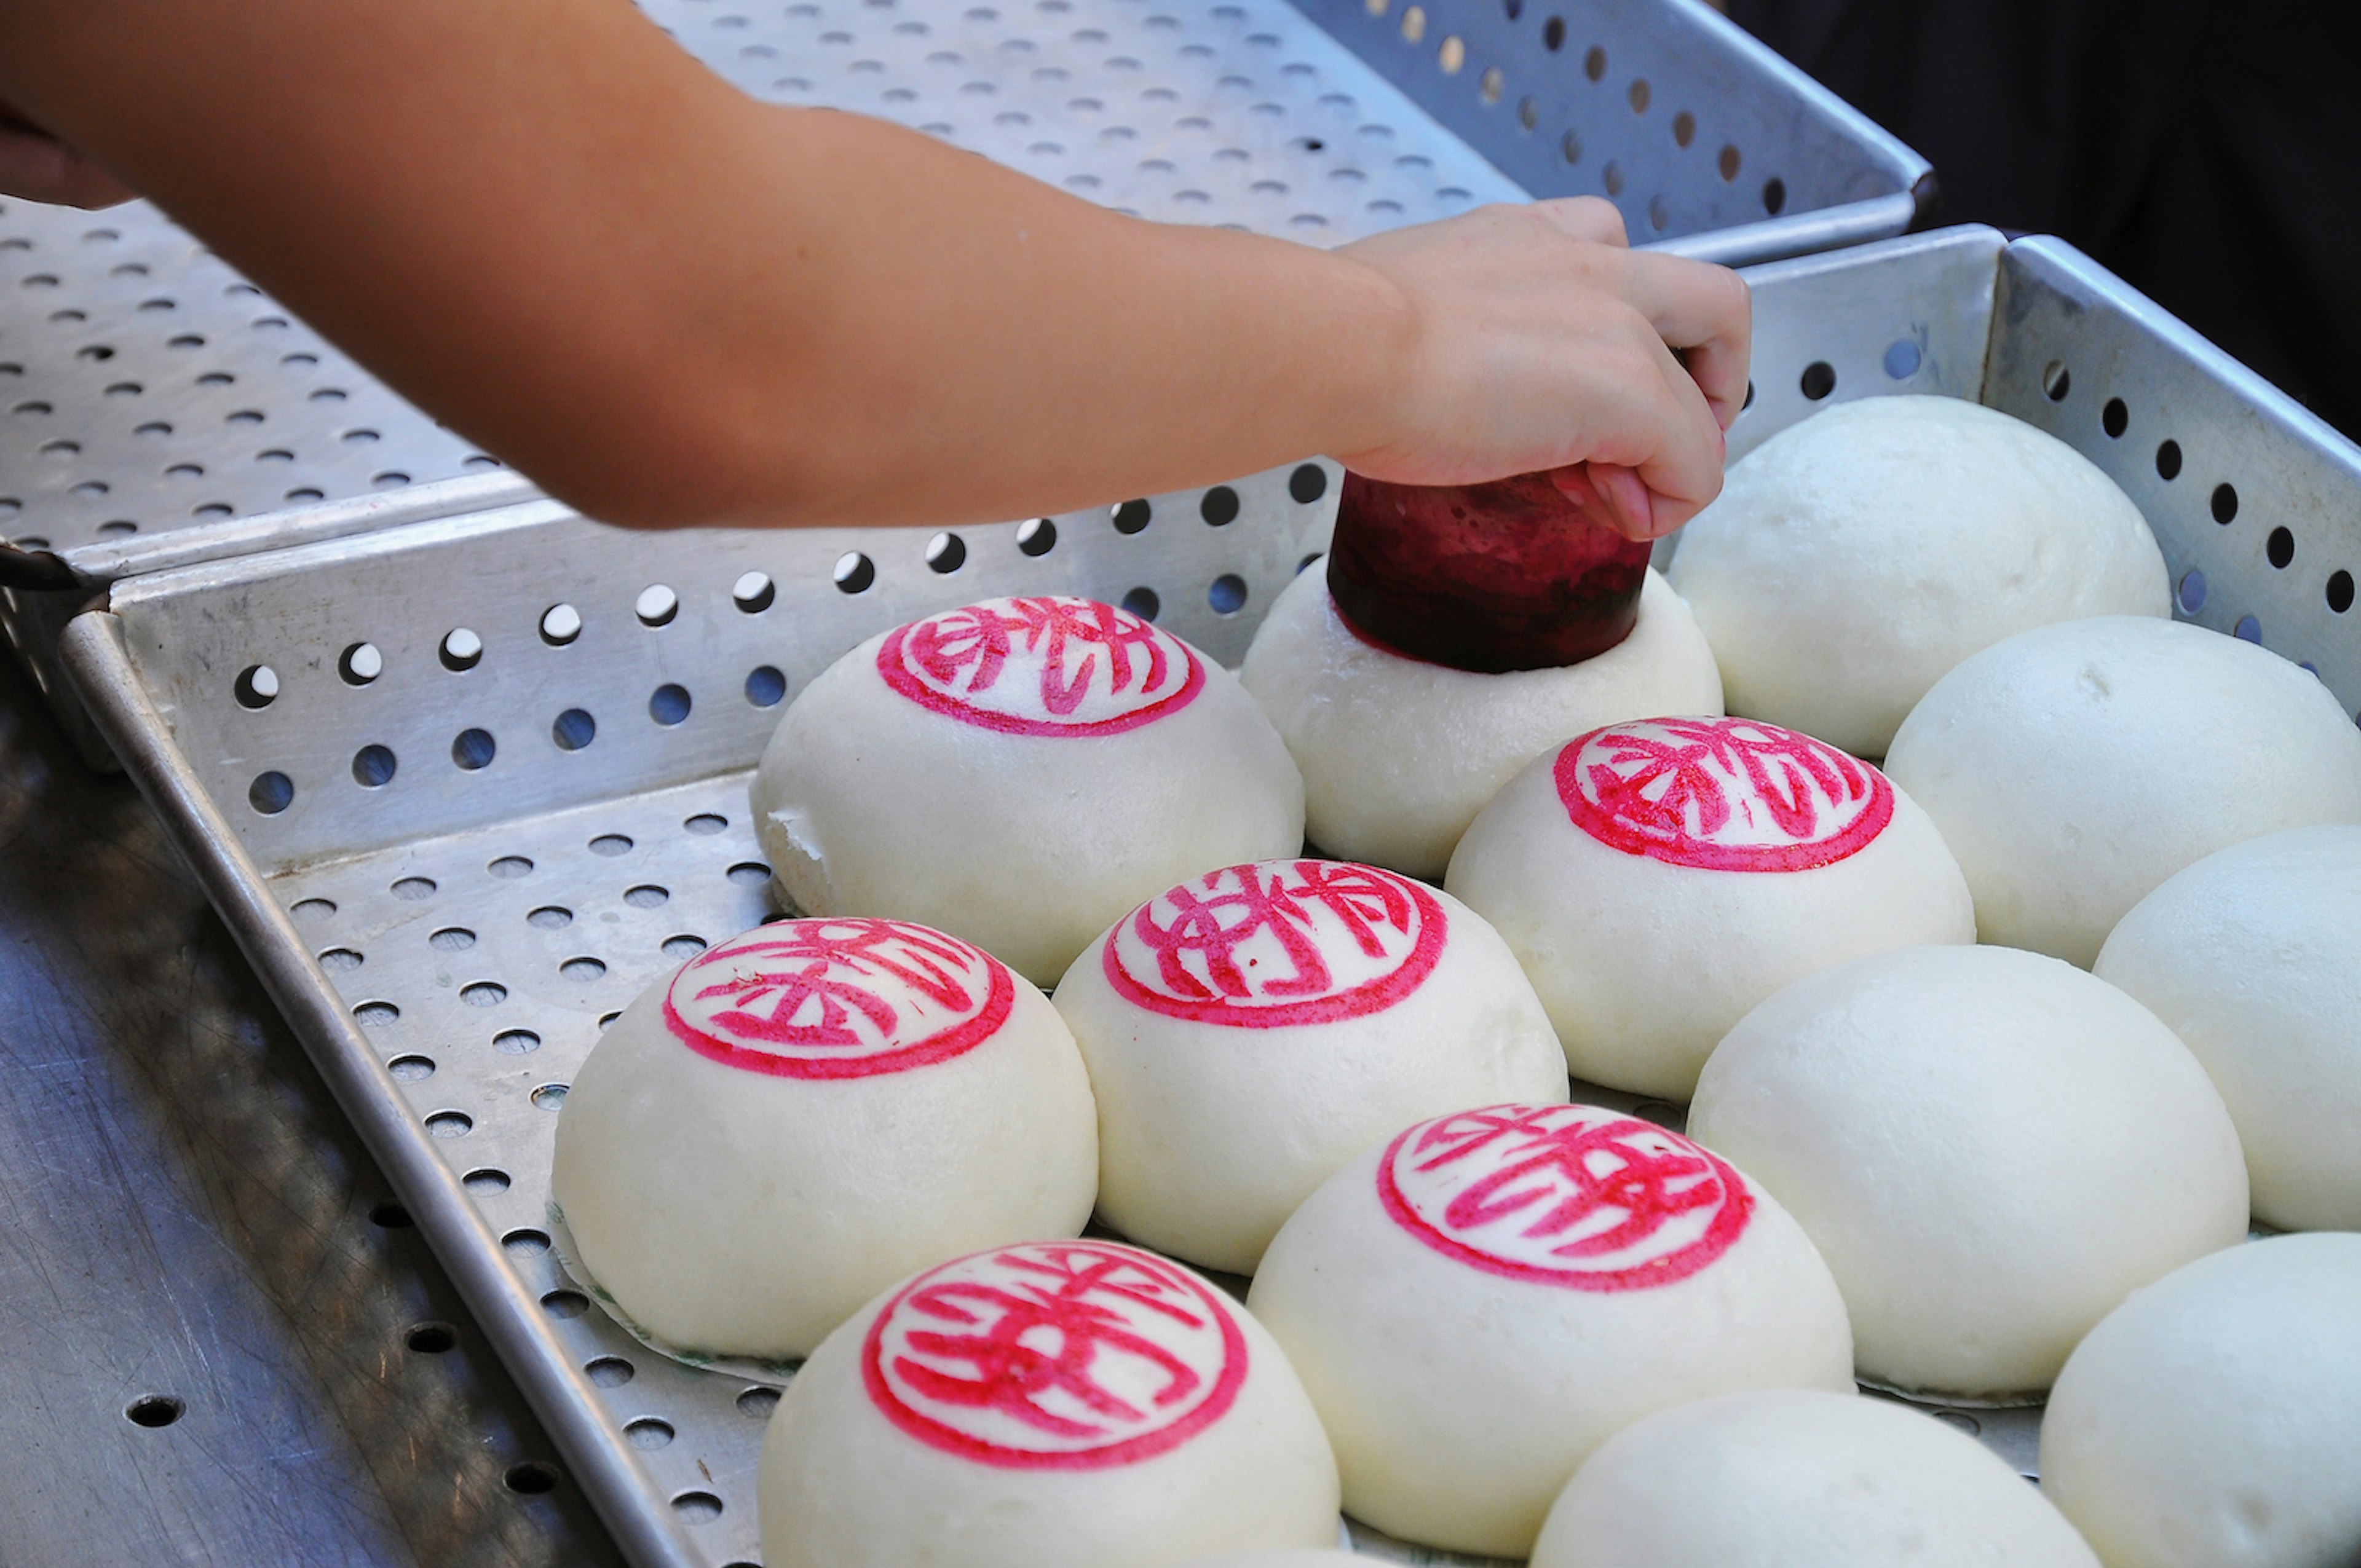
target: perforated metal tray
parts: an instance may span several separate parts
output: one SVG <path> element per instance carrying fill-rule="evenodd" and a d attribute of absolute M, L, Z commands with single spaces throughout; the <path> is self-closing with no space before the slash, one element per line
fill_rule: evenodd
<path fill-rule="evenodd" d="M 1327 245 L 1527 194 L 1605 194 L 1620 203 L 1634 237 L 1737 263 L 1900 233 L 1911 220 L 1925 161 L 1696 0 L 642 0 L 645 11 L 719 74 L 761 99 L 857 110 L 926 130 L 1108 205 L 1163 220 L 1218 224 Z M 145 203 L 97 214 L 0 201 L 0 627 L 53 696 L 57 631 L 91 591 L 125 576 L 524 499 L 532 488 L 395 396 Z M 70 702 L 60 710 L 95 762 L 104 755 Z"/>
<path fill-rule="evenodd" d="M 632 535 L 598 527 L 545 500 L 134 578 L 69 626 L 63 651 L 95 718 L 162 816 L 630 1554 L 647 1565 L 756 1562 L 752 1477 L 768 1392 L 650 1356 L 565 1284 L 543 1234 L 554 1108 L 604 1020 L 681 956 L 771 911 L 743 791 L 782 699 L 875 629 L 996 592 L 1068 590 L 1128 602 L 1231 663 L 1275 593 L 1322 544 L 1334 503 L 1334 468 L 1314 463 L 1215 488 L 1029 524 L 925 532 Z M 2361 547 L 2361 452 L 2063 245 L 1964 228 L 1757 269 L 1756 396 L 1732 433 L 1740 452 L 1829 400 L 1916 390 L 1981 399 L 2055 432 L 2113 473 L 2148 513 L 2191 617 L 2312 663 L 2349 708 L 2361 702 L 2361 656 L 2345 614 Z M 1964 1410 L 1951 1415 L 2029 1471 L 2036 1414 Z"/>

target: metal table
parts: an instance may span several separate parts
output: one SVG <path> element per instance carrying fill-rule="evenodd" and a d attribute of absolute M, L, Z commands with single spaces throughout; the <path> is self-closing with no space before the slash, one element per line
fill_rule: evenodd
<path fill-rule="evenodd" d="M 91 775 L 16 666 L 0 665 L 0 1568 L 131 1563 L 493 1568 L 620 1562 L 588 1506 L 556 1464 L 549 1443 L 145 804 L 125 778 Z"/>

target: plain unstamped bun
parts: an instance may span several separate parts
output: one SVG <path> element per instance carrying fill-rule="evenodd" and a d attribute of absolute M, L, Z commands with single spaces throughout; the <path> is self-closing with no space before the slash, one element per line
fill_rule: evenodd
<path fill-rule="evenodd" d="M 1564 1102 L 1568 1090 L 1565 1060 L 1541 1004 L 1508 948 L 1484 921 L 1453 898 L 1391 872 L 1347 863 L 1291 860 L 1226 868 L 1180 884 L 1125 916 L 1081 955 L 1055 994 L 1090 1072 L 1100 1116 L 1100 1215 L 1127 1238 L 1209 1268 L 1251 1274 L 1272 1235 L 1313 1189 L 1355 1156 L 1411 1123 L 1453 1109 L 1509 1100 Z"/>
<path fill-rule="evenodd" d="M 973 945 L 906 922 L 801 919 L 767 925 L 708 949 L 644 992 L 607 1029 L 573 1080 L 556 1127 L 552 1186 L 584 1267 L 632 1322 L 683 1353 L 786 1358 L 803 1355 L 880 1288 L 918 1267 L 992 1243 L 1080 1233 L 1092 1211 L 1096 1176 L 1095 1114 L 1082 1064 L 1062 1019 L 1038 989 Z"/>
<path fill-rule="evenodd" d="M 2039 1452 L 2043 1490 L 2083 1532 L 2109 1568 L 2316 1568 L 2361 1562 L 2361 1234 L 2327 1233 L 2264 1239 L 2201 1259 L 2138 1292 L 2092 1331 L 2067 1363 L 2045 1414 Z"/>
<path fill-rule="evenodd" d="M 1501 1105 L 1422 1122 L 1345 1168 L 1308 1199 L 1269 1245 L 1248 1301 L 1296 1365 L 1336 1449 L 1347 1512 L 1400 1539 L 1484 1556 L 1524 1557 L 1566 1477 L 1609 1436 L 1653 1411 L 1713 1394 L 1758 1387 L 1852 1388 L 1844 1306 L 1824 1264 L 1784 1210 L 1730 1163 L 1654 1124 L 1590 1105 Z"/>
<path fill-rule="evenodd" d="M 2114 615 L 2068 622 L 2015 635 L 1970 658 L 1936 683 L 1901 728 L 1885 759 L 1886 773 L 1932 816 L 1968 878 L 1983 941 L 2042 951 L 2086 966 L 2128 908 L 2174 872 L 2220 848 L 2284 828 L 2361 821 L 2361 733 L 2315 675 L 2258 646 L 2181 622 Z"/>
<path fill-rule="evenodd" d="M 2187 1048 L 2138 1003 L 2068 964 L 2020 950 L 1988 947 L 1924 947 L 1868 959 L 1797 981 L 1749 1014 L 1714 1052 L 1700 1079 L 1688 1125 L 1695 1138 L 1748 1170 L 1796 1217 L 1831 1268 L 1849 1305 L 1861 1376 L 1881 1386 L 1971 1402 L 2012 1402 L 2038 1397 L 2080 1337 L 2135 1288 L 2246 1234 L 2248 1194 L 2238 1139 L 2219 1097 Z"/>
<path fill-rule="evenodd" d="M 1303 1389 L 1270 1335 L 1216 1288 L 1169 1259 L 1117 1244 L 1085 1240 L 1001 1247 L 923 1271 L 870 1303 L 819 1346 L 787 1388 L 766 1434 L 758 1483 L 764 1561 L 773 1568 L 905 1568 L 913 1563 L 957 1563 L 962 1568 L 1156 1568 L 1218 1551 L 1333 1546 L 1337 1537 L 1338 1480 L 1327 1441 Z"/>
<path fill-rule="evenodd" d="M 1498 927 L 1533 981 L 1577 1079 L 1685 1102 L 1710 1050 L 1747 1010 L 1795 979 L 1858 958 L 1913 944 L 1972 942 L 1974 914 L 1960 870 L 1927 815 L 1873 768 L 1813 738 L 1754 720 L 1664 718 L 1618 724 L 1576 739 L 1527 766 L 1481 813 L 1454 855 L 1445 886 Z"/>
<path fill-rule="evenodd" d="M 1840 403 L 1778 433 L 1730 467 L 1719 497 L 1686 526 L 1669 574 L 1716 652 L 1730 711 L 1802 729 L 1861 756 L 1882 756 L 1904 718 L 1936 681 L 1970 654 L 2018 632 L 2063 620 L 2117 613 L 2164 618 L 2170 612 L 2166 565 L 2141 511 L 2103 472 L 2060 440 L 2002 412 L 1953 398 L 1894 395 Z"/>
<path fill-rule="evenodd" d="M 1302 843 L 1303 786 L 1283 743 L 1233 675 L 1179 639 L 1125 610 L 1083 599 L 1044 596 L 995 599 L 928 617 L 865 641 L 824 672 L 795 698 L 765 751 L 752 790 L 757 832 L 785 896 L 805 915 L 887 916 L 919 921 L 978 944 L 1039 985 L 1052 985 L 1079 950 L 1122 913 L 1176 881 L 1214 866 L 1298 853 Z"/>
<path fill-rule="evenodd" d="M 2102 948 L 2093 972 L 2139 1000 L 2179 1034 L 2205 1069 L 2226 1102 L 2246 1152 L 2256 1219 L 2279 1229 L 2361 1229 L 2361 826 L 2293 828 L 2221 850 L 2172 876 L 2132 908 Z"/>
<path fill-rule="evenodd" d="M 1309 839 L 1325 852 L 1430 879 L 1440 878 L 1463 831 L 1500 786 L 1531 760 L 1573 735 L 1620 719 L 1668 713 L 1717 715 L 1722 711 L 1721 683 L 1710 651 L 1680 598 L 1652 570 L 1643 585 L 1636 627 L 1618 647 L 1572 666 L 1498 674 L 1472 673 L 1405 657 L 1360 639 L 1338 616 L 1321 572 L 1305 571 L 1275 601 L 1246 655 L 1240 677 L 1282 735 L 1304 776 Z"/>
<path fill-rule="evenodd" d="M 1652 1415 L 1609 1440 L 1577 1472 L 1554 1508 L 1532 1554 L 1532 1568 L 2098 1568 L 2097 1560 L 2070 1523 L 1994 1453 L 1932 1417 L 1881 1399 L 1806 1389 L 1726 1394 Z"/>

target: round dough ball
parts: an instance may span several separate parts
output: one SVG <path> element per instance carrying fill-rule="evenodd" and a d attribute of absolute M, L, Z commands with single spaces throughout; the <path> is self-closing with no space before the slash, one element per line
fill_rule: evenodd
<path fill-rule="evenodd" d="M 1966 1402 L 2021 1402 L 2048 1386 L 2078 1338 L 2136 1288 L 2246 1234 L 2248 1194 L 2238 1139 L 2221 1100 L 2187 1048 L 2148 1012 L 2107 984 L 2055 959 L 2004 948 L 1923 947 L 1871 958 L 1797 981 L 1749 1014 L 1713 1053 L 1699 1081 L 1688 1124 L 1697 1140 L 1746 1168 L 1795 1214 L 1828 1264 L 1850 1306 L 1861 1376 L 1881 1386 Z"/>
<path fill-rule="evenodd" d="M 1129 1238 L 1206 1267 L 1251 1274 L 1273 1234 L 1314 1189 L 1355 1156 L 1415 1121 L 1460 1107 L 1514 1099 L 1562 1103 L 1568 1093 L 1565 1059 L 1538 999 L 1499 936 L 1458 901 L 1390 872 L 1346 863 L 1295 860 L 1227 868 L 1181 884 L 1140 906 L 1086 949 L 1059 986 L 1055 1002 L 1080 1044 L 1100 1111 L 1100 1216 Z"/>
<path fill-rule="evenodd" d="M 2226 845 L 2287 827 L 2361 822 L 2361 733 L 2313 674 L 2258 646 L 2185 623 L 2135 617 L 2099 617 L 2024 632 L 1972 656 L 1938 682 L 1904 724 L 1886 757 L 1885 771 L 1931 815 L 1966 874 L 1983 941 L 2041 951 L 2087 967 L 2125 912 L 2172 873 Z"/>
<path fill-rule="evenodd" d="M 1038 984 L 1050 986 L 1088 941 L 1144 898 L 1208 867 L 1300 853 L 1303 836 L 1303 785 L 1284 745 L 1236 678 L 1178 638 L 1122 609 L 1080 598 L 1043 596 L 993 599 L 926 618 L 863 642 L 804 688 L 779 724 L 752 788 L 757 831 L 786 897 L 806 915 L 878 915 L 920 921 L 977 943 Z"/>
<path fill-rule="evenodd" d="M 1626 1428 L 1587 1460 L 1558 1499 L 1533 1551 L 1532 1568 L 2098 1568 L 2098 1561 L 2070 1523 L 2004 1462 L 1972 1438 L 1929 1416 L 1884 1400 L 1806 1390 L 1733 1393 L 1668 1409 Z"/>
<path fill-rule="evenodd" d="M 2224 1097 L 2246 1152 L 2255 1218 L 2279 1229 L 2361 1229 L 2361 827 L 2333 826 L 2289 829 L 2221 850 L 2170 877 L 2131 909 L 2103 947 L 2093 972 L 2146 1004 L 2187 1043 Z"/>
<path fill-rule="evenodd" d="M 770 1424 L 760 1465 L 759 1496 L 764 1561 L 773 1568 L 904 1568 L 919 1563 L 964 1568 L 1155 1568 L 1214 1551 L 1332 1545 L 1337 1538 L 1338 1482 L 1330 1447 L 1301 1385 L 1264 1328 L 1207 1282 L 1175 1263 L 1117 1243 L 1036 1242 L 979 1253 L 926 1271 L 875 1299 L 826 1340 L 790 1385 Z"/>
<path fill-rule="evenodd" d="M 1730 710 L 1801 729 L 1864 757 L 1883 755 L 1905 717 L 1937 680 L 1969 655 L 2017 632 L 2063 620 L 2114 613 L 2164 618 L 2171 612 L 2167 569 L 2141 511 L 2103 472 L 2060 440 L 2008 415 L 1969 401 L 1938 396 L 1885 396 L 1836 405 L 1773 436 L 1729 469 L 1721 495 L 1685 528 L 1669 577 L 1689 603 L 1719 661 Z"/>
<path fill-rule="evenodd" d="M 1730 1163 L 1651 1122 L 1590 1105 L 1498 1105 L 1422 1122 L 1353 1162 L 1312 1194 L 1269 1245 L 1248 1301 L 1294 1363 L 1335 1445 L 1349 1513 L 1396 1537 L 1474 1554 L 1523 1558 L 1567 1476 L 1608 1437 L 1645 1415 L 1701 1397 L 1744 1388 L 1802 1387 L 1850 1391 L 1851 1348 L 1842 1299 L 1796 1222 Z"/>
<path fill-rule="evenodd" d="M 1433 880 L 1441 876 L 1461 835 L 1495 792 L 1532 759 L 1572 735 L 1620 719 L 1665 713 L 1720 714 L 1721 686 L 1711 652 L 1679 597 L 1652 570 L 1643 585 L 1636 628 L 1618 647 L 1570 667 L 1494 674 L 1470 673 L 1405 657 L 1362 640 L 1338 617 L 1321 572 L 1304 571 L 1277 598 L 1246 657 L 1240 678 L 1277 727 L 1304 773 L 1309 839 L 1325 852 Z"/>
<path fill-rule="evenodd" d="M 605 1032 L 573 1080 L 557 1125 L 551 1185 L 586 1269 L 642 1330 L 682 1352 L 783 1358 L 802 1356 L 884 1286 L 917 1268 L 981 1245 L 1026 1237 L 1079 1234 L 1093 1210 L 1096 1176 L 1095 1112 L 1082 1063 L 1061 1017 L 1034 986 L 972 945 L 904 921 L 833 919 L 774 922 L 709 949 L 643 992 Z"/>
<path fill-rule="evenodd" d="M 2265 1239 L 2200 1259 L 2136 1293 L 2079 1344 L 2058 1381 L 2043 1421 L 2040 1454 L 2043 1490 L 2087 1537 L 2109 1568 L 2329 1568 L 2361 1562 L 2361 1235 L 2330 1233 Z"/>
<path fill-rule="evenodd" d="M 1807 736 L 1753 720 L 1668 718 L 1620 723 L 1579 738 L 1529 765 L 1484 809 L 1453 857 L 1446 886 L 1498 927 L 1539 990 L 1575 1076 L 1620 1089 L 1685 1102 L 1713 1047 L 1751 1007 L 1797 978 L 1858 958 L 1920 943 L 1972 943 L 1975 916 L 1961 872 L 1927 815 L 1872 767 Z"/>

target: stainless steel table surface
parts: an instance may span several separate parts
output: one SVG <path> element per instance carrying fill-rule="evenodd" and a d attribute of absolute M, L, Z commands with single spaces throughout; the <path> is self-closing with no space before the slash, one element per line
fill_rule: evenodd
<path fill-rule="evenodd" d="M 224 929 L 128 782 L 85 770 L 14 663 L 0 659 L 0 1568 L 77 1568 L 77 1564 L 371 1565 L 476 1568 L 620 1563 L 586 1501 L 553 1464 L 550 1445 Z"/>

